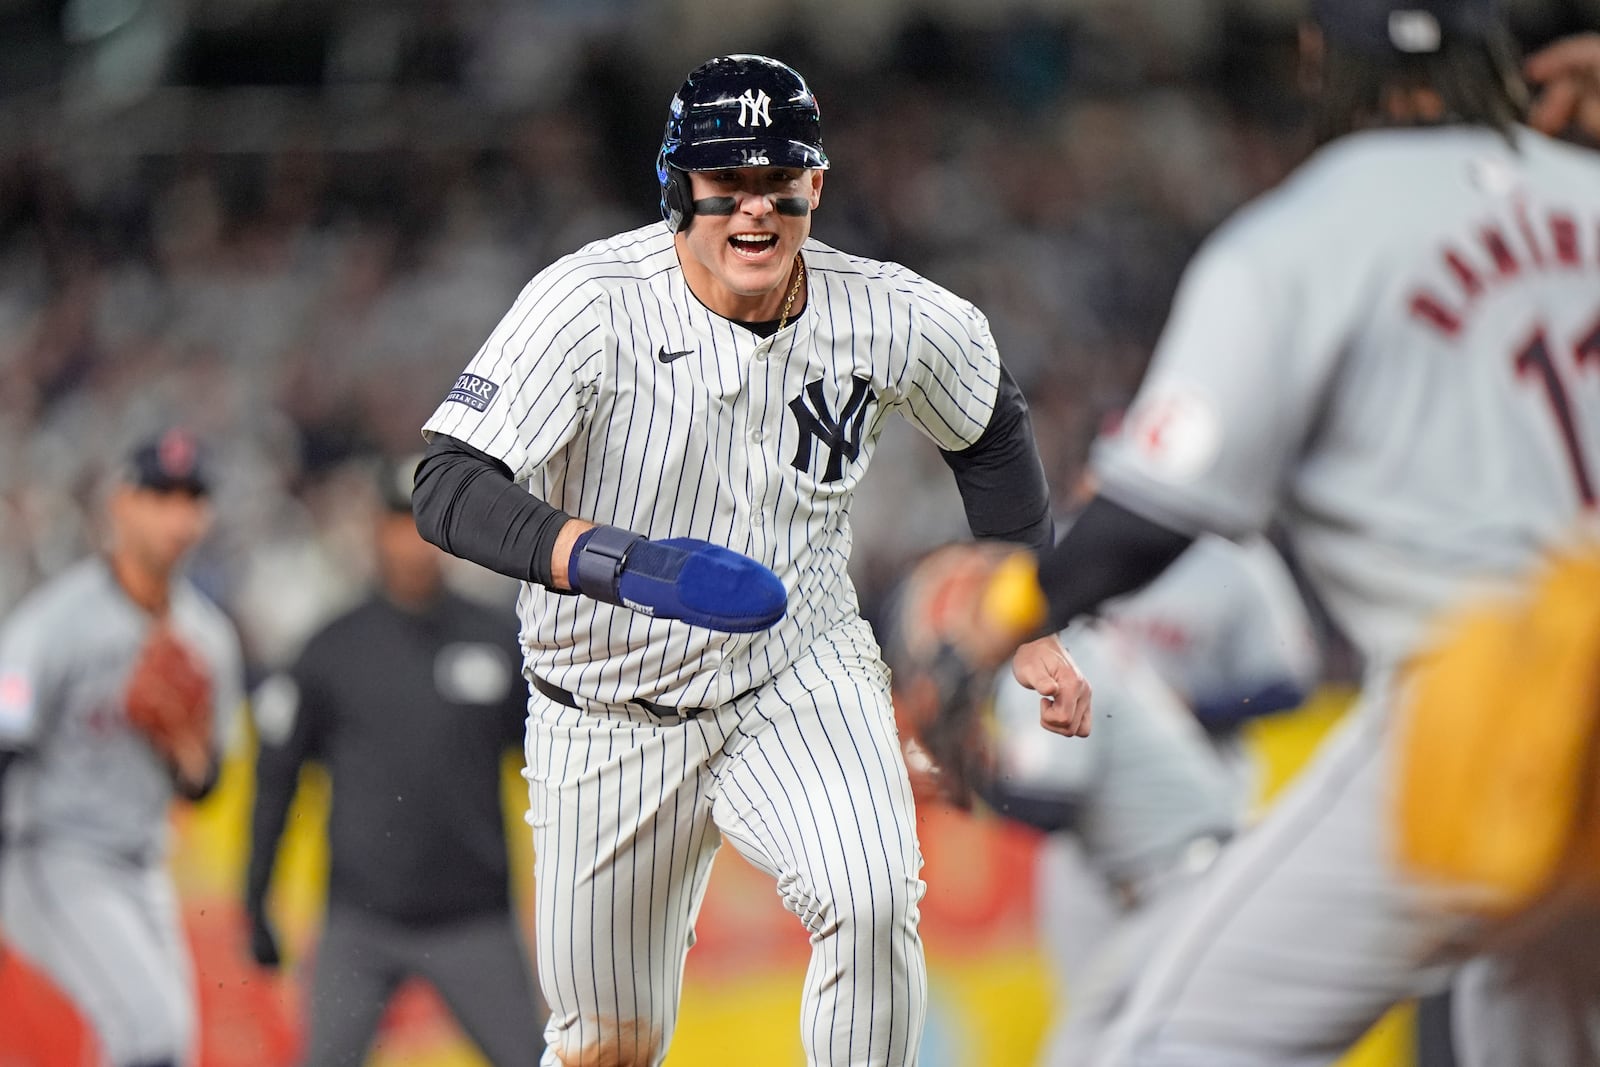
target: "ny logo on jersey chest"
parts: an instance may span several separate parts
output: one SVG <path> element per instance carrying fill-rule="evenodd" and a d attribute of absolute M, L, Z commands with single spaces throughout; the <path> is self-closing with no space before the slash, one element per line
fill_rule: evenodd
<path fill-rule="evenodd" d="M 836 418 L 829 409 L 822 378 L 809 382 L 802 393 L 788 402 L 801 434 L 792 463 L 798 471 L 810 472 L 813 439 L 828 450 L 828 457 L 820 481 L 827 482 L 842 480 L 844 473 L 844 463 L 853 462 L 859 457 L 863 429 L 867 414 L 875 397 L 869 379 L 857 375 L 852 378 L 852 390 Z"/>

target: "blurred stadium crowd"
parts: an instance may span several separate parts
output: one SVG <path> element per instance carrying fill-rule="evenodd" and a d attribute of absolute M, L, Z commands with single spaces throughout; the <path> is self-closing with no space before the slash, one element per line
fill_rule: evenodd
<path fill-rule="evenodd" d="M 419 425 L 525 281 L 561 253 L 656 216 L 653 157 L 669 94 L 692 65 L 718 51 L 762 51 L 794 63 L 818 91 L 833 168 L 815 232 L 820 239 L 872 257 L 898 260 L 970 298 L 988 313 L 1005 358 L 1027 392 L 1057 493 L 1068 495 L 1093 429 L 1131 395 L 1187 255 L 1226 212 L 1282 175 L 1307 149 L 1292 75 L 1297 3 L 1269 0 L 879 3 L 440 0 L 0 0 L 0 483 L 0 611 L 92 544 L 93 499 L 109 458 L 156 425 L 182 421 L 213 442 L 219 463 L 218 530 L 192 573 L 237 618 L 256 667 L 272 668 L 367 575 L 362 463 L 420 448 Z M 931 447 L 860 501 L 855 569 L 868 612 L 904 557 L 943 531 L 923 487 L 950 483 Z M 1530 46 L 1594 18 L 1583 0 L 1512 4 Z"/>

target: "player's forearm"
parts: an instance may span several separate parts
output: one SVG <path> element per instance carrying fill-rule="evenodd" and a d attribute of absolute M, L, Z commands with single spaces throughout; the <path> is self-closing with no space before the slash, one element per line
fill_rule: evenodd
<path fill-rule="evenodd" d="M 287 776 L 258 760 L 256 779 L 256 793 L 251 816 L 251 848 L 245 876 L 245 902 L 247 911 L 258 912 L 264 903 L 270 882 L 278 848 L 298 780 L 298 773 L 292 770 Z"/>
<path fill-rule="evenodd" d="M 1049 607 L 1044 632 L 1056 632 L 1078 617 L 1095 611 L 1104 601 L 1133 591 L 1149 583 L 1188 548 L 1194 537 L 1153 522 L 1101 496 L 1095 496 L 1072 525 L 1059 545 L 1041 556 L 1038 581 Z"/>
<path fill-rule="evenodd" d="M 205 746 L 194 751 L 175 754 L 172 764 L 173 781 L 178 794 L 184 799 L 191 802 L 202 800 L 212 792 L 220 778 L 221 768 L 221 756 Z"/>
<path fill-rule="evenodd" d="M 435 435 L 417 469 L 413 506 L 418 529 L 424 538 L 451 553 L 511 577 L 558 589 L 569 588 L 565 572 L 573 542 L 587 525 L 517 487 L 508 468 L 494 458 L 446 435 Z"/>
<path fill-rule="evenodd" d="M 964 504 L 969 526 L 976 537 L 1019 542 L 1043 551 L 1053 545 L 1054 533 L 1047 482 L 1034 438 L 1026 401 L 1004 367 L 994 412 L 981 438 L 966 450 L 941 452 L 954 475 Z"/>
<path fill-rule="evenodd" d="M 787 590 L 777 575 L 757 560 L 699 539 L 678 537 L 655 542 L 631 531 L 574 518 L 516 487 L 505 464 L 450 437 L 436 435 L 417 470 L 413 509 L 421 536 L 446 550 L 507 575 L 663 618 L 730 632 L 751 632 L 768 627 L 786 612 Z"/>

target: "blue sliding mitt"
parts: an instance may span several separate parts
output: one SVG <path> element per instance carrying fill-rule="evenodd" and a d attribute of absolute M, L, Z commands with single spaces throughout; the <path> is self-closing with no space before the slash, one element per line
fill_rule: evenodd
<path fill-rule="evenodd" d="M 568 578 L 574 589 L 584 595 L 657 617 L 675 619 L 722 632 L 755 632 L 769 627 L 786 613 L 787 591 L 777 576 L 760 562 L 726 548 L 695 538 L 675 538 L 655 541 L 616 526 L 597 526 L 580 534 L 569 559 Z"/>

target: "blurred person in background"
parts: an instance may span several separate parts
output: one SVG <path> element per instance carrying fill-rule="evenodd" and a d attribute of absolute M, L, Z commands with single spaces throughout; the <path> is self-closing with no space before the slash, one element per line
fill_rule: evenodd
<path fill-rule="evenodd" d="M 973 792 L 993 814 L 1046 834 L 1036 854 L 1035 895 L 1041 949 L 1056 981 L 1056 1010 L 1037 1062 L 1043 1067 L 1075 1067 L 1092 1063 L 1090 1052 L 1158 941 L 1221 849 L 1243 822 L 1235 779 L 1193 715 L 1130 639 L 1112 628 L 1082 621 L 1060 634 L 1094 691 L 1096 725 L 1088 738 L 1067 738 L 1040 732 L 1038 698 L 1003 670 L 992 695 L 993 711 L 981 713 L 961 733 L 959 758 L 973 763 Z M 935 798 L 970 808 L 970 798 L 952 792 L 944 744 L 927 742 L 939 731 L 928 693 L 905 685 L 896 689 L 896 712 L 918 803 Z"/>
<path fill-rule="evenodd" d="M 1526 124 L 1530 102 L 1507 30 L 1492 0 L 1315 0 L 1305 56 L 1319 87 L 1320 150 L 1280 187 L 1243 209 L 1210 239 L 1190 267 L 1124 433 L 1097 446 L 1092 465 L 1101 487 L 1060 545 L 1039 561 L 1042 626 L 1056 627 L 1154 579 L 1206 529 L 1241 538 L 1281 517 L 1317 592 L 1366 658 L 1362 700 L 1279 804 L 1227 849 L 1142 975 L 1094 1062 L 1110 1066 L 1295 1065 L 1332 1062 L 1394 1003 L 1454 983 L 1456 1036 L 1464 1064 L 1554 1067 L 1600 1063 L 1600 923 L 1589 900 L 1521 924 L 1474 908 L 1476 887 L 1419 879 L 1399 862 L 1398 790 L 1410 672 L 1443 617 L 1474 596 L 1509 593 L 1594 520 L 1600 479 L 1600 391 L 1591 366 L 1600 342 L 1600 154 L 1546 137 Z M 984 662 L 1007 644 L 982 622 L 947 637 Z M 1506 719 L 1507 738 L 1541 737 L 1539 726 Z M 1557 719 L 1584 709 L 1556 705 L 1539 710 Z"/>
<path fill-rule="evenodd" d="M 212 789 L 242 696 L 243 678 L 238 637 L 227 617 L 180 573 L 185 558 L 206 534 L 211 522 L 210 487 L 196 440 L 176 428 L 136 448 L 119 469 L 107 502 L 105 551 L 80 562 L 29 594 L 6 618 L 0 636 L 0 792 L 4 802 L 0 864 L 0 924 L 14 946 L 38 965 L 72 1000 L 90 1023 L 112 1067 L 174 1067 L 191 1062 L 197 1030 L 192 967 L 167 866 L 170 802 L 201 799 Z M 185 744 L 164 752 L 136 723 L 133 708 L 142 664 L 157 641 L 176 641 L 203 685 L 198 693 L 202 715 Z"/>
<path fill-rule="evenodd" d="M 262 683 L 253 704 L 259 744 L 251 850 L 245 892 L 252 956 L 261 967 L 278 968 L 282 955 L 267 906 L 277 848 L 302 769 L 311 760 L 326 768 L 333 789 L 327 830 L 330 862 L 325 918 L 311 967 L 307 1065 L 322 1067 L 365 1063 L 390 1000 L 405 980 L 421 977 L 434 987 L 471 1040 L 495 1067 L 536 1064 L 542 1055 L 544 1019 L 513 905 L 501 785 L 506 753 L 520 751 L 528 695 L 511 620 L 449 589 L 445 580 L 446 555 L 420 537 L 410 510 L 415 458 L 383 464 L 372 534 L 377 567 L 376 585 L 362 603 L 331 621 L 309 639 L 292 667 Z"/>
<path fill-rule="evenodd" d="M 973 750 L 984 751 L 977 794 L 1000 817 L 1045 832 L 1035 867 L 1041 946 L 1064 995 L 1039 1063 L 1052 1067 L 1090 1063 L 1089 1054 L 1163 932 L 1219 851 L 1248 821 L 1256 777 L 1238 733 L 1248 719 L 1296 707 L 1316 686 L 1320 659 L 1308 613 L 1286 565 L 1265 537 L 1239 544 L 1207 535 L 1150 586 L 1106 606 L 1104 621 L 1080 620 L 1059 635 L 1093 687 L 1097 722 L 1090 738 L 1065 738 L 1040 733 L 1037 699 L 1003 671 L 993 696 L 993 718 L 968 741 Z M 906 754 L 915 785 L 936 786 L 940 777 L 925 751 L 909 740 Z M 908 704 L 911 694 L 897 693 L 897 713 L 907 716 L 901 735 L 911 740 L 927 715 Z"/>

